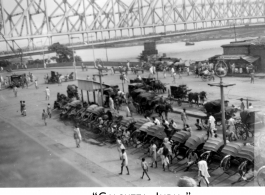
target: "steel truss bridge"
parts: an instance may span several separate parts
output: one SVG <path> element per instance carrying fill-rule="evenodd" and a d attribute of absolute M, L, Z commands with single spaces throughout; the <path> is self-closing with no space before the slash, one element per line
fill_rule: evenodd
<path fill-rule="evenodd" d="M 0 0 L 1 24 L 1 31 L 0 44 L 6 44 L 7 50 L 12 47 L 16 51 L 20 47 L 26 48 L 23 55 L 29 55 L 38 54 L 42 52 L 47 52 L 43 45 L 50 45 L 55 42 L 58 38 L 64 39 L 76 49 L 82 49 L 91 45 L 79 44 L 74 46 L 74 39 L 78 37 L 80 43 L 89 42 L 93 39 L 93 45 L 116 43 L 125 41 L 149 39 L 195 33 L 199 33 L 232 28 L 233 27 L 256 26 L 265 25 L 265 0 L 99 0 L 7 0 Z M 16 55 L 3 52 L 0 57 L 12 57 Z M 37 43 L 42 40 L 42 48 L 36 49 Z"/>

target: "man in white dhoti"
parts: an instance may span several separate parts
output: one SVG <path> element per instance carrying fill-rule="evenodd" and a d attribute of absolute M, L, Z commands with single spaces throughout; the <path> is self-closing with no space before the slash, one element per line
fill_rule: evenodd
<path fill-rule="evenodd" d="M 110 110 L 115 110 L 114 106 L 114 102 L 112 98 L 110 96 L 109 98 L 109 104 Z"/>
<path fill-rule="evenodd" d="M 209 186 L 209 181 L 208 179 L 210 176 L 208 172 L 208 166 L 206 161 L 204 160 L 202 160 L 198 162 L 198 184 L 199 188 L 201 185 L 201 181 L 203 180 L 206 184 L 208 188 Z"/>
<path fill-rule="evenodd" d="M 152 160 L 152 165 L 151 166 L 152 168 L 154 163 L 157 169 L 157 147 L 155 143 L 153 142 L 155 141 L 151 141 L 150 152 Z"/>

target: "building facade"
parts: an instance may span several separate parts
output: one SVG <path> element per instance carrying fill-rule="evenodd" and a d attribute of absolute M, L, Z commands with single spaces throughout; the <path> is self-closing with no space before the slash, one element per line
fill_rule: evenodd
<path fill-rule="evenodd" d="M 223 55 L 219 56 L 217 60 L 221 60 L 225 61 L 229 68 L 229 74 L 230 72 L 231 74 L 233 65 L 235 66 L 235 73 L 248 73 L 254 69 L 257 72 L 265 72 L 265 41 L 263 45 L 263 43 L 256 40 L 251 40 L 253 41 L 232 42 L 231 43 L 226 45 L 222 45 L 223 49 Z"/>

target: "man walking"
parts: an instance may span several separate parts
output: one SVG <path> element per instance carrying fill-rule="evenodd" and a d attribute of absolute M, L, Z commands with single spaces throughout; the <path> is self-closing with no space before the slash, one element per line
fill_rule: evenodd
<path fill-rule="evenodd" d="M 117 149 L 119 153 L 120 159 L 121 161 L 122 159 L 122 150 L 125 149 L 125 148 L 120 138 L 120 136 L 118 136 L 116 141 L 117 145 Z"/>
<path fill-rule="evenodd" d="M 76 142 L 76 147 L 79 148 L 80 148 L 80 145 L 82 138 L 80 130 L 77 125 L 76 125 L 74 129 L 74 138 Z"/>
<path fill-rule="evenodd" d="M 254 71 L 253 69 L 250 75 L 251 77 L 251 83 L 255 84 L 254 83 L 254 80 L 255 76 Z"/>
<path fill-rule="evenodd" d="M 47 109 L 47 113 L 49 117 L 50 119 L 51 117 L 51 111 L 52 109 L 49 103 L 48 104 Z"/>
<path fill-rule="evenodd" d="M 209 186 L 209 181 L 208 179 L 210 176 L 208 172 L 208 168 L 207 163 L 204 159 L 198 162 L 198 179 L 199 177 L 198 184 L 199 184 L 198 187 L 201 187 L 201 181 L 204 181 L 206 184 L 208 188 Z"/>
<path fill-rule="evenodd" d="M 157 147 L 155 143 L 153 142 L 155 141 L 151 141 L 151 145 L 150 149 L 152 160 L 152 164 L 151 166 L 152 168 L 154 163 L 156 167 L 154 168 L 157 168 Z"/>
<path fill-rule="evenodd" d="M 118 174 L 122 175 L 123 173 L 123 167 L 125 166 L 127 170 L 127 175 L 131 175 L 129 173 L 128 163 L 128 159 L 127 155 L 124 148 L 123 150 L 122 148 L 122 158 L 121 169 L 121 173 Z"/>
<path fill-rule="evenodd" d="M 42 121 L 43 119 L 44 121 L 45 126 L 47 126 L 47 124 L 46 120 L 48 117 L 47 112 L 46 114 L 45 109 L 43 109 L 42 117 Z"/>
<path fill-rule="evenodd" d="M 22 108 L 22 115 L 25 116 L 26 116 L 26 108 L 25 101 L 23 101 L 21 106 Z"/>
<path fill-rule="evenodd" d="M 183 122 L 183 129 L 184 127 L 185 129 L 186 125 L 188 118 L 186 114 L 186 109 L 184 108 L 182 113 L 181 114 L 181 119 Z"/>
<path fill-rule="evenodd" d="M 46 96 L 46 100 L 49 100 L 50 96 L 50 90 L 47 86 L 46 88 L 45 91 Z"/>
<path fill-rule="evenodd" d="M 145 160 L 145 158 L 142 158 L 141 167 L 142 165 L 143 173 L 141 179 L 143 179 L 145 173 L 146 175 L 147 176 L 149 181 L 151 180 L 147 172 L 148 172 L 148 166 Z"/>
<path fill-rule="evenodd" d="M 38 89 L 38 83 L 36 79 L 34 83 L 35 83 L 35 88 Z"/>
<path fill-rule="evenodd" d="M 18 89 L 15 85 L 13 88 L 13 90 L 15 97 L 17 97 L 17 93 Z"/>

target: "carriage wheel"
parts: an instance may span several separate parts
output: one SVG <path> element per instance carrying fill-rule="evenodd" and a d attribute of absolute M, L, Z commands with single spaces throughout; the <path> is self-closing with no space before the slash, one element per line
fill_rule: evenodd
<path fill-rule="evenodd" d="M 261 167 L 258 171 L 257 176 L 257 181 L 259 186 L 265 186 L 265 166 Z"/>
<path fill-rule="evenodd" d="M 228 159 L 224 165 L 223 168 L 224 172 L 228 171 L 231 165 L 231 162 L 230 161 L 232 160 Z"/>
<path fill-rule="evenodd" d="M 239 139 L 246 140 L 248 137 L 247 133 L 244 127 L 242 126 L 244 125 L 238 124 L 240 125 L 236 125 L 236 134 Z"/>

